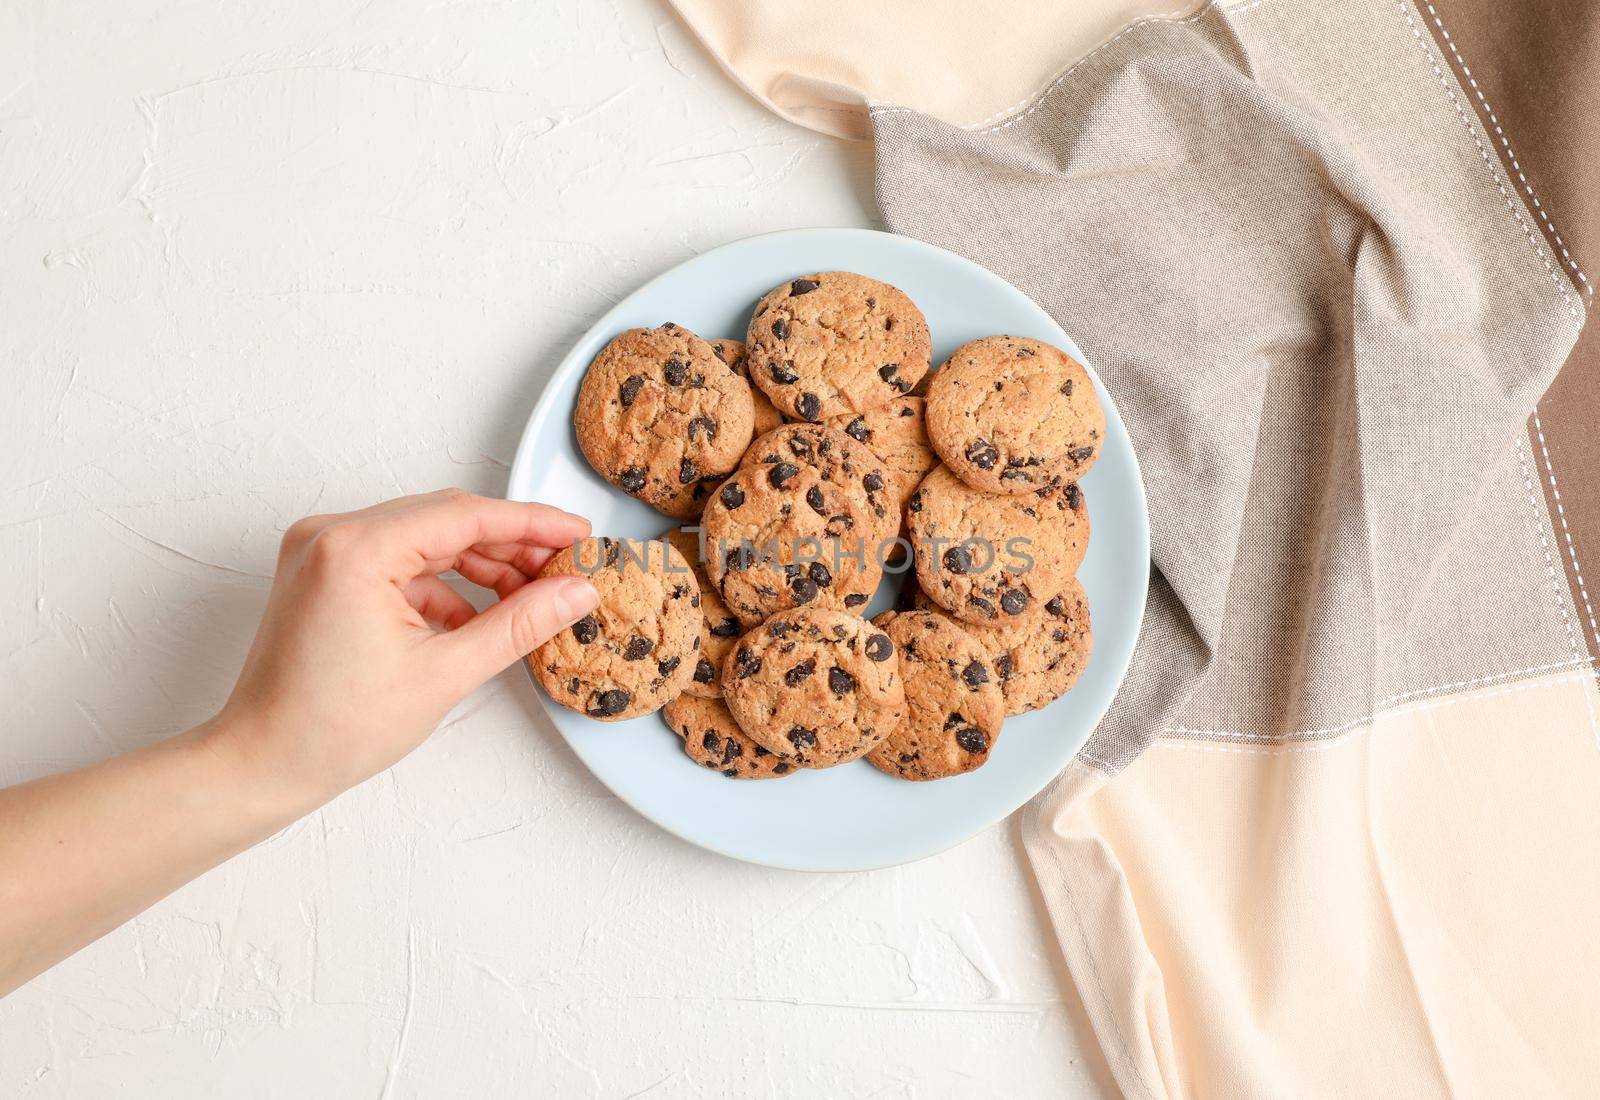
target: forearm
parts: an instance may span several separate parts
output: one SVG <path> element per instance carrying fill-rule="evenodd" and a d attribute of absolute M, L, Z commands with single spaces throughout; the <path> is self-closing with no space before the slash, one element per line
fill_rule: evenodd
<path fill-rule="evenodd" d="M 0 790 L 0 997 L 118 926 L 186 882 L 268 836 L 311 807 L 259 788 L 216 744 L 217 727 L 208 724 L 161 743 L 89 767 Z"/>

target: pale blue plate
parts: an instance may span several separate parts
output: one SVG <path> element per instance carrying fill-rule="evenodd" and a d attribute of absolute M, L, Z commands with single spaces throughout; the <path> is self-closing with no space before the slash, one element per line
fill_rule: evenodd
<path fill-rule="evenodd" d="M 1138 464 L 1117 410 L 1096 376 L 1108 423 L 1102 455 L 1082 484 L 1092 517 L 1092 539 L 1079 575 L 1089 599 L 1094 635 L 1093 655 L 1075 689 L 1044 710 L 1008 719 L 986 765 L 973 773 L 935 782 L 911 783 L 886 776 L 864 761 L 771 781 L 734 781 L 691 763 L 658 714 L 619 723 L 594 722 L 540 697 L 556 727 L 599 779 L 643 816 L 696 845 L 749 862 L 802 870 L 857 870 L 901 864 L 940 852 L 1012 813 L 1063 769 L 1105 712 L 1126 671 L 1142 618 L 1148 577 L 1149 526 Z M 936 365 L 964 341 L 997 333 L 1028 336 L 1056 344 L 1087 363 L 1069 336 L 1035 303 L 997 276 L 964 258 L 910 238 L 858 229 L 812 229 L 774 233 L 732 243 L 682 263 L 628 296 L 590 329 L 560 364 L 528 422 L 509 477 L 509 498 L 544 501 L 589 516 L 598 535 L 656 538 L 671 522 L 594 475 L 576 445 L 571 421 L 576 395 L 587 365 L 607 341 L 624 329 L 673 321 L 709 338 L 742 338 L 755 300 L 775 285 L 816 270 L 852 270 L 892 283 L 908 293 L 928 318 Z M 887 583 L 872 610 L 889 604 L 893 591 Z"/>

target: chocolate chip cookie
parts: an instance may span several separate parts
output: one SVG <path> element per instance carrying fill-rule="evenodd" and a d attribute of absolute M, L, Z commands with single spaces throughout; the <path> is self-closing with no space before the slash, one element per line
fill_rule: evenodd
<path fill-rule="evenodd" d="M 601 595 L 597 609 L 545 642 L 527 658 L 536 677 L 554 702 L 600 720 L 622 720 L 650 713 L 681 693 L 692 677 L 700 647 L 701 621 L 699 587 L 685 558 L 664 542 L 589 538 L 556 553 L 545 565 L 539 576 L 582 575 L 591 581 Z"/>
<path fill-rule="evenodd" d="M 993 493 L 1021 494 L 1078 480 L 1098 458 L 1106 426 L 1105 417 L 1086 369 L 1063 352 L 1044 342 L 1018 337 L 994 336 L 964 344 L 933 376 L 929 386 L 926 413 L 929 438 L 945 464 L 966 483 Z"/>
<path fill-rule="evenodd" d="M 983 624 L 1022 616 L 1065 588 L 1085 555 L 1089 533 L 1088 511 L 1078 484 L 1049 485 L 1026 494 L 998 494 L 974 488 L 957 478 L 947 466 L 939 466 L 927 477 L 908 502 L 907 519 L 919 582 L 928 597 L 962 621 Z"/>
<path fill-rule="evenodd" d="M 743 637 L 727 658 L 724 670 L 725 704 L 745 733 L 772 752 L 810 767 L 825 768 L 861 757 L 895 731 L 904 719 L 906 703 L 896 648 L 889 636 L 861 618 L 842 611 L 809 609 L 777 614 Z"/>
<path fill-rule="evenodd" d="M 897 511 L 902 514 L 910 496 L 939 460 L 929 441 L 924 418 L 925 403 L 923 398 L 914 396 L 895 399 L 881 407 L 857 414 L 848 414 L 828 419 L 825 423 L 867 447 L 880 459 L 895 485 L 894 499 Z"/>
<path fill-rule="evenodd" d="M 1013 716 L 1044 707 L 1069 691 L 1082 673 L 1093 647 L 1089 609 L 1082 585 L 1074 578 L 1060 594 L 1048 600 L 1038 609 L 1021 616 L 987 625 L 965 624 L 969 633 L 986 649 L 1004 698 L 1006 715 Z M 913 600 L 921 608 L 937 607 L 920 591 Z"/>
<path fill-rule="evenodd" d="M 880 770 L 913 781 L 934 780 L 981 768 L 998 737 L 1005 714 L 1005 703 L 987 650 L 970 632 L 940 612 L 927 611 L 887 612 L 872 620 L 897 644 L 907 706 L 906 720 L 866 756 Z"/>
<path fill-rule="evenodd" d="M 778 755 L 750 739 L 739 727 L 722 700 L 684 694 L 667 704 L 663 712 L 667 725 L 682 738 L 685 751 L 692 760 L 729 778 L 758 779 L 781 777 L 798 770 L 797 761 Z"/>
<path fill-rule="evenodd" d="M 718 358 L 710 345 L 682 327 L 669 323 L 653 329 L 631 329 L 614 338 L 591 363 L 580 389 L 574 418 L 579 445 L 595 470 L 618 487 L 671 516 L 682 519 L 697 517 L 714 485 L 737 465 L 753 436 L 754 411 L 749 385 Z"/>
<path fill-rule="evenodd" d="M 750 378 L 785 415 L 812 422 L 833 416 L 866 411 L 909 393 L 929 370 L 931 345 L 927 324 L 920 311 L 903 292 L 885 283 L 849 272 L 825 272 L 799 277 L 772 290 L 756 305 L 747 336 Z"/>
<path fill-rule="evenodd" d="M 754 415 L 754 435 L 758 437 L 782 425 L 785 419 L 763 391 L 752 385 L 751 390 Z M 721 339 L 709 341 L 714 352 L 735 374 L 749 382 L 748 357 L 745 344 L 737 340 Z"/>
<path fill-rule="evenodd" d="M 777 612 L 800 606 L 835 607 L 860 612 L 883 577 L 878 551 L 896 519 L 888 476 L 869 451 L 837 432 L 819 425 L 788 425 L 764 436 L 750 449 L 741 468 L 720 487 L 703 514 L 708 577 L 718 587 L 727 605 L 748 625 Z"/>
<path fill-rule="evenodd" d="M 698 583 L 702 618 L 701 645 L 692 679 L 684 688 L 685 694 L 703 698 L 721 698 L 721 666 L 726 654 L 744 631 L 741 621 L 726 605 L 717 588 L 706 575 L 701 557 L 698 533 L 687 529 L 673 528 L 662 537 L 688 561 Z"/>

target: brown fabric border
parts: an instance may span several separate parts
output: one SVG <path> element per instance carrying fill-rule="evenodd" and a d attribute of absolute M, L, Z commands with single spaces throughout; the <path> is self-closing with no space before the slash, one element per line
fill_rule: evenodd
<path fill-rule="evenodd" d="M 1600 322 L 1594 321 L 1595 287 L 1600 271 L 1591 266 L 1600 256 L 1600 96 L 1600 7 L 1587 0 L 1524 0 L 1511 6 L 1494 0 L 1416 0 L 1417 13 L 1463 85 L 1506 173 L 1590 314 L 1578 342 L 1530 420 L 1525 447 L 1530 468 L 1537 470 L 1557 542 L 1550 552 L 1561 561 L 1578 615 L 1573 628 L 1581 632 L 1591 658 L 1600 658 L 1600 410 Z"/>

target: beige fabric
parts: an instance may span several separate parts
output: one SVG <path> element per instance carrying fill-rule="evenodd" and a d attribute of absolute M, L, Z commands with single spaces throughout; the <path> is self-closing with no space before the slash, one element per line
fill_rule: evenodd
<path fill-rule="evenodd" d="M 1134 22 L 1082 56 L 1014 111 L 986 123 L 914 102 L 873 107 L 879 197 L 889 227 L 969 255 L 1019 285 L 1075 335 L 1115 395 L 1140 455 L 1151 505 L 1155 572 L 1145 630 L 1127 683 L 1076 765 L 1028 810 L 1023 834 L 1064 953 L 1118 1084 L 1131 1096 L 1546 1095 L 1592 1091 L 1597 1065 L 1594 926 L 1600 925 L 1597 690 L 1555 528 L 1522 427 L 1581 329 L 1585 308 L 1416 11 L 1406 0 L 1248 0 L 1228 8 Z M 851 63 L 852 44 L 794 65 L 876 102 L 889 98 Z M 724 26 L 725 41 L 762 37 L 755 17 Z M 1042 4 L 1023 20 L 1037 42 L 1049 39 Z"/>
<path fill-rule="evenodd" d="M 1594 677 L 1579 669 L 1398 708 L 1332 742 L 1268 748 L 1164 740 L 1108 785 L 1101 771 L 1076 763 L 1049 798 L 1028 810 L 1027 847 L 1047 888 L 1062 946 L 1119 1085 L 1134 1097 L 1585 1096 L 1600 1078 L 1600 1047 L 1592 1032 L 1600 1013 L 1600 862 L 1600 762 Z"/>
<path fill-rule="evenodd" d="M 1024 103 L 1064 67 L 1139 17 L 1193 9 L 1197 0 L 1099 0 L 1093 3 L 1040 3 L 1034 0 L 837 0 L 671 0 L 687 23 L 742 85 L 784 117 L 822 132 L 853 138 L 868 136 L 867 104 L 900 104 L 957 125 L 982 124 Z"/>

